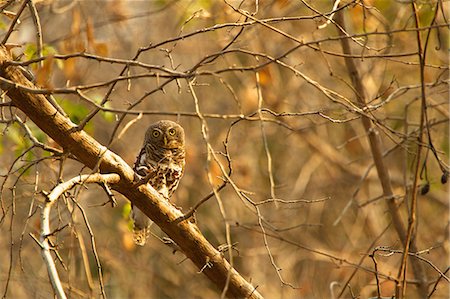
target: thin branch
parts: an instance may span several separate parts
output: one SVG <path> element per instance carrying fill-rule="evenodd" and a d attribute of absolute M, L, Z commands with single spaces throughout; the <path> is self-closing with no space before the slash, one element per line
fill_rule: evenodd
<path fill-rule="evenodd" d="M 24 10 L 28 3 L 28 0 L 23 0 L 22 4 L 19 9 L 15 14 L 16 14 L 15 17 L 11 23 L 11 24 L 2 41 L 0 44 L 5 45 L 13 31 L 16 24 L 20 23 L 19 18 Z"/>
<path fill-rule="evenodd" d="M 223 166 L 217 158 L 213 149 L 209 141 L 209 137 L 207 123 L 200 110 L 199 102 L 191 81 L 187 80 L 188 87 L 194 101 L 195 108 L 199 118 L 201 122 L 201 130 L 202 136 L 205 141 L 207 148 L 207 160 L 206 164 L 208 168 L 210 164 L 211 164 L 211 156 L 223 171 Z M 207 170 L 207 175 L 209 183 L 213 189 L 214 194 L 219 207 L 220 212 L 223 218 L 225 225 L 225 229 L 227 244 L 228 246 L 232 246 L 231 235 L 230 230 L 230 226 L 226 212 L 221 198 L 219 195 L 218 190 L 214 188 L 213 183 L 213 179 L 211 175 L 211 171 Z M 227 292 L 230 285 L 231 274 L 232 274 L 231 270 L 233 266 L 233 256 L 232 251 L 229 251 L 228 258 L 229 258 L 230 268 L 227 274 L 225 282 L 221 294 L 221 298 L 225 297 Z M 207 259 L 205 266 L 210 264 Z M 202 267 L 200 271 L 204 271 Z"/>
<path fill-rule="evenodd" d="M 365 130 L 368 134 L 369 143 L 374 162 L 384 195 L 387 199 L 387 203 L 394 227 L 399 237 L 403 244 L 406 244 L 407 236 L 407 232 L 398 209 L 392 187 L 389 171 L 383 160 L 382 147 L 381 140 L 377 129 L 368 117 L 364 116 L 361 119 Z M 345 58 L 345 62 L 353 85 L 356 91 L 356 97 L 358 102 L 361 106 L 365 106 L 367 101 L 367 91 L 362 82 L 361 76 L 356 65 L 354 60 L 349 58 Z M 422 295 L 426 294 L 427 285 L 425 281 L 426 280 L 424 270 L 422 265 L 413 260 L 414 266 L 415 277 L 420 281 L 419 288 L 420 292 Z M 344 53 L 351 53 L 350 45 L 348 39 L 342 39 L 341 43 Z M 343 14 L 336 14 L 335 18 L 337 23 L 342 27 L 345 28 L 344 18 Z M 417 252 L 415 243 L 411 241 L 411 249 Z"/>
<path fill-rule="evenodd" d="M 357 267 L 356 266 L 354 270 L 352 273 L 346 281 L 339 294 L 337 298 L 339 298 L 338 299 L 342 297 L 348 285 L 349 287 L 350 285 L 350 281 L 352 280 L 359 268 Z M 372 242 L 368 247 L 369 249 L 367 250 L 369 250 L 375 246 L 375 245 L 379 240 L 387 231 L 388 229 L 391 225 L 391 223 L 389 223 L 382 231 Z M 360 266 L 361 266 L 363 262 L 368 255 L 362 255 L 362 256 L 358 264 Z M 379 272 L 373 273 L 378 276 Z"/>
<path fill-rule="evenodd" d="M 67 298 L 64 291 L 56 266 L 51 255 L 51 247 L 48 238 L 52 233 L 50 227 L 50 215 L 51 207 L 64 192 L 66 192 L 79 184 L 92 183 L 104 183 L 117 184 L 121 177 L 117 174 L 97 174 L 81 175 L 61 184 L 57 185 L 46 198 L 46 200 L 41 212 L 41 231 L 39 240 L 41 248 L 41 253 L 47 268 L 48 274 L 55 293 L 59 299 L 63 299 Z"/>
<path fill-rule="evenodd" d="M 374 273 L 376 281 L 377 291 L 377 298 L 381 298 L 381 291 L 379 278 L 378 273 L 378 264 L 375 257 L 375 254 L 377 250 L 377 248 L 375 248 L 371 254 L 369 256 L 372 260 L 374 264 L 374 269 L 375 273 Z"/>
<path fill-rule="evenodd" d="M 422 250 L 418 252 L 410 252 L 406 255 L 413 257 L 427 264 L 435 271 L 439 274 L 441 278 L 445 280 L 449 283 L 450 283 L 450 278 L 428 259 L 422 257 L 421 255 L 425 254 L 429 254 L 432 249 L 435 249 L 435 247 L 431 247 L 424 250 Z M 404 251 L 400 250 L 396 250 L 385 247 L 382 246 L 377 248 L 378 251 L 382 251 L 387 252 L 387 255 L 398 254 L 404 254 Z"/>
<path fill-rule="evenodd" d="M 178 222 L 184 221 L 190 218 L 191 218 L 201 205 L 208 201 L 211 198 L 217 193 L 218 193 L 226 186 L 226 182 L 225 180 L 222 184 L 213 191 L 212 191 L 207 195 L 199 201 L 187 212 L 181 217 L 176 220 Z"/>
<path fill-rule="evenodd" d="M 273 170 L 272 156 L 270 152 L 268 143 L 267 136 L 264 125 L 264 123 L 262 120 L 263 116 L 262 111 L 262 107 L 263 97 L 260 84 L 260 79 L 259 72 L 255 73 L 258 103 L 258 110 L 259 118 L 261 119 L 260 123 L 260 127 L 264 149 L 266 155 L 267 165 L 267 169 L 269 177 L 270 189 L 270 194 L 271 198 L 277 198 L 275 191 L 275 184 Z M 275 206 L 278 207 L 276 200 L 275 202 Z"/>
<path fill-rule="evenodd" d="M 405 282 L 407 267 L 407 258 L 410 248 L 414 251 L 417 251 L 413 245 L 413 240 L 415 240 L 417 211 L 417 203 L 419 172 L 420 170 L 423 138 L 426 114 L 426 104 L 425 81 L 424 67 L 425 57 L 421 39 L 420 33 L 416 33 L 417 53 L 420 64 L 421 99 L 420 120 L 419 130 L 417 140 L 417 149 L 412 189 L 411 191 L 410 210 L 408 214 L 408 228 L 406 238 L 404 241 L 404 252 L 402 258 L 402 262 L 398 273 L 399 281 L 403 282 L 401 290 L 402 290 L 402 297 L 398 298 L 404 298 L 406 293 L 406 282 Z M 416 3 L 411 2 L 412 13 L 413 15 L 416 29 L 420 27 L 419 14 Z M 427 287 L 425 285 L 419 289 L 422 297 L 426 296 L 428 292 Z M 425 284 L 426 278 L 424 272 L 421 277 L 416 277 L 419 279 Z M 435 10 L 434 18 L 437 16 L 438 9 Z"/>
<path fill-rule="evenodd" d="M 348 260 L 344 258 L 341 258 L 330 253 L 320 250 L 315 249 L 297 242 L 291 240 L 276 233 L 265 232 L 264 234 L 267 236 L 284 242 L 295 247 L 305 250 L 313 254 L 316 254 L 327 258 L 339 264 L 343 264 L 366 271 L 368 273 L 375 274 L 374 270 L 368 267 L 362 266 L 359 264 Z M 263 234 L 262 230 L 238 223 L 235 223 L 236 227 L 240 228 L 260 234 Z M 396 278 L 388 274 L 383 273 L 379 272 L 379 276 L 392 281 L 396 281 Z M 408 283 L 416 283 L 410 280 Z"/>
<path fill-rule="evenodd" d="M 86 226 L 88 230 L 90 236 L 91 242 L 91 246 L 92 250 L 96 263 L 98 274 L 98 278 L 100 287 L 101 297 L 106 299 L 106 295 L 105 288 L 103 280 L 103 273 L 99 257 L 97 250 L 94 234 L 90 224 L 88 220 L 87 215 L 84 208 L 73 198 L 72 199 L 80 210 Z M 109 183 L 114 184 L 118 182 L 120 178 L 117 174 L 112 174 L 118 176 L 113 178 Z M 104 185 L 108 183 L 107 180 L 100 180 L 95 183 L 101 184 L 99 185 Z M 96 174 L 89 174 L 85 176 L 88 177 Z M 105 176 L 107 175 L 103 175 L 101 176 Z"/>
<path fill-rule="evenodd" d="M 427 298 L 431 298 L 431 297 L 437 289 L 437 287 L 439 283 L 445 276 L 450 269 L 450 266 L 448 267 L 447 268 L 443 274 L 444 275 L 440 275 L 438 279 L 436 281 L 433 287 L 433 288 L 429 294 L 428 294 Z"/>
<path fill-rule="evenodd" d="M 42 29 L 41 26 L 39 15 L 36 8 L 35 4 L 33 0 L 27 0 L 24 2 L 28 2 L 28 6 L 34 23 L 36 28 L 36 35 L 37 53 L 37 57 L 40 58 L 42 57 L 43 43 Z M 41 61 L 40 65 L 43 66 L 43 61 Z"/>

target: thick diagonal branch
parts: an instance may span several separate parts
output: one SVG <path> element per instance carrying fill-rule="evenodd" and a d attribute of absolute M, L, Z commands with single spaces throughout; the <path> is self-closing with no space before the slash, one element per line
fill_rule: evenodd
<path fill-rule="evenodd" d="M 36 88 L 15 66 L 6 66 L 6 62 L 11 61 L 11 57 L 3 45 L 0 49 L 0 77 L 5 78 L 0 83 L 0 87 L 5 90 L 15 106 L 21 110 L 43 131 L 67 151 L 73 154 L 84 164 L 92 169 L 98 169 L 102 173 L 117 173 L 120 177 L 119 183 L 111 185 L 113 189 L 121 193 L 131 201 L 156 223 L 171 239 L 177 243 L 185 255 L 213 282 L 221 289 L 224 287 L 227 277 L 231 272 L 227 296 L 239 298 L 263 298 L 251 284 L 247 282 L 205 238 L 200 232 L 196 225 L 188 221 L 176 222 L 175 220 L 183 216 L 181 212 L 177 209 L 152 188 L 146 185 L 133 188 L 134 173 L 130 166 L 119 156 L 100 144 L 83 130 L 77 130 L 77 126 L 55 109 L 43 95 L 26 92 L 15 84 L 32 88 Z"/>

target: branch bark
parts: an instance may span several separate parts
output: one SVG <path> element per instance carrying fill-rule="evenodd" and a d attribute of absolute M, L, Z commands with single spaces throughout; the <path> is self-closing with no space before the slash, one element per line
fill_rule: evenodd
<path fill-rule="evenodd" d="M 78 130 L 77 126 L 55 109 L 43 95 L 29 93 L 15 85 L 2 81 L 0 87 L 6 91 L 13 104 L 26 114 L 37 126 L 67 151 L 76 156 L 80 162 L 92 169 L 101 173 L 117 173 L 121 179 L 116 183 L 111 185 L 112 188 L 122 194 L 130 200 L 157 224 L 171 239 L 177 243 L 185 255 L 219 288 L 223 289 L 227 280 L 227 276 L 230 275 L 227 296 L 234 298 L 263 298 L 261 294 L 232 267 L 219 251 L 210 244 L 201 233 L 196 225 L 188 221 L 177 222 L 176 220 L 184 215 L 151 187 L 147 185 L 142 185 L 137 188 L 133 188 L 134 173 L 130 166 L 119 156 L 108 149 L 82 130 Z M 1 45 L 0 50 L 0 76 L 14 83 L 31 88 L 37 88 L 14 66 L 6 66 L 12 60 L 6 48 Z"/>
<path fill-rule="evenodd" d="M 392 220 L 395 229 L 399 238 L 404 245 L 407 241 L 407 231 L 396 203 L 391 183 L 389 171 L 384 162 L 382 152 L 382 145 L 379 133 L 376 127 L 368 117 L 362 115 L 361 119 L 365 130 L 368 134 L 369 142 L 371 151 L 383 192 L 383 196 L 387 199 L 387 204 Z M 363 83 L 354 60 L 351 56 L 352 53 L 348 37 L 340 39 L 343 53 L 348 55 L 344 59 L 348 71 L 355 91 L 357 100 L 361 107 L 365 106 L 368 99 L 367 91 Z M 426 298 L 428 286 L 424 268 L 420 261 L 411 257 L 411 262 L 414 274 L 418 282 L 418 288 L 421 298 Z M 335 19 L 338 25 L 342 28 L 346 29 L 343 13 L 337 13 Z M 410 248 L 412 252 L 418 252 L 414 238 L 410 243 Z M 402 286 L 397 285 L 397 296 Z"/>

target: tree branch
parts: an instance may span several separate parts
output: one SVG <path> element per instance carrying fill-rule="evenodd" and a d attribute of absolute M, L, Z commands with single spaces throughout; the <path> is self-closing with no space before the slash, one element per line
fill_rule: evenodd
<path fill-rule="evenodd" d="M 22 110 L 34 123 L 67 151 L 73 154 L 85 165 L 94 170 L 98 170 L 102 173 L 117 173 L 121 179 L 111 187 L 125 196 L 155 222 L 170 238 L 176 242 L 187 257 L 213 282 L 222 290 L 229 274 L 230 276 L 227 297 L 250 298 L 262 298 L 256 288 L 246 281 L 210 243 L 203 236 L 196 225 L 188 221 L 176 222 L 176 218 L 183 217 L 182 213 L 150 186 L 146 185 L 133 188 L 134 173 L 130 166 L 119 156 L 108 149 L 82 130 L 77 130 L 76 125 L 56 110 L 43 95 L 29 93 L 13 86 L 7 86 L 0 84 L 1 88 L 5 90 L 15 106 Z M 32 88 L 37 88 L 15 67 L 6 65 L 12 60 L 6 48 L 2 46 L 0 50 L 0 76 L 15 83 Z"/>
<path fill-rule="evenodd" d="M 407 241 L 407 231 L 396 203 L 392 187 L 389 171 L 383 160 L 382 145 L 377 127 L 373 125 L 370 119 L 363 115 L 361 119 L 365 130 L 368 134 L 369 142 L 372 155 L 383 192 L 383 196 L 387 199 L 387 204 L 392 220 L 395 229 L 399 238 L 404 245 Z M 359 104 L 364 107 L 366 105 L 368 94 L 353 58 L 345 57 L 344 60 L 354 88 L 356 93 L 356 97 Z M 418 288 L 422 298 L 427 295 L 427 286 L 425 272 L 422 264 L 416 260 L 412 259 L 412 266 L 415 276 L 419 281 Z M 341 39 L 341 43 L 344 54 L 351 54 L 350 44 L 348 39 Z M 346 28 L 343 13 L 337 13 L 335 19 L 341 28 Z M 418 251 L 414 240 L 411 240 L 410 247 L 411 251 Z M 398 284 L 396 292 L 401 288 Z"/>
<path fill-rule="evenodd" d="M 55 187 L 47 197 L 45 204 L 41 212 L 41 230 L 40 239 L 41 253 L 47 268 L 48 274 L 57 298 L 62 299 L 67 298 L 65 294 L 54 262 L 50 252 L 51 246 L 49 243 L 48 238 L 51 234 L 50 225 L 50 212 L 52 206 L 63 193 L 71 189 L 77 184 L 90 183 L 106 183 L 113 184 L 117 183 L 120 179 L 119 175 L 115 174 L 102 174 L 96 173 L 94 174 L 82 175 L 75 177 L 68 181 L 60 184 Z"/>

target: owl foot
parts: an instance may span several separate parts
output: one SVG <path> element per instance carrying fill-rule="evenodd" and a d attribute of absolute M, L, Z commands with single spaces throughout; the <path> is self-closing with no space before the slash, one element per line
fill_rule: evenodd
<path fill-rule="evenodd" d="M 195 210 L 192 210 L 180 217 L 175 220 L 175 223 L 179 223 L 186 220 L 189 220 L 189 222 L 194 223 L 196 223 L 197 222 L 195 212 Z"/>
<path fill-rule="evenodd" d="M 147 184 L 153 175 L 152 173 L 148 173 L 146 176 L 142 176 L 138 174 L 135 171 L 134 176 L 134 182 L 133 187 L 136 188 L 142 185 Z"/>

